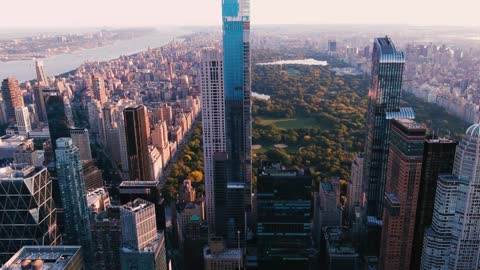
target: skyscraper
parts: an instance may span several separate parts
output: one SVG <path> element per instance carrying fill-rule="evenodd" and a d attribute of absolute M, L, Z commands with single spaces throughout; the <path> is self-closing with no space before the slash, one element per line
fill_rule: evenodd
<path fill-rule="evenodd" d="M 39 60 L 36 60 L 35 63 L 35 67 L 37 78 L 37 82 L 42 85 L 47 86 L 49 85 L 48 80 L 45 74 L 43 61 Z"/>
<path fill-rule="evenodd" d="M 69 102 L 67 97 L 64 96 L 57 91 L 53 90 L 48 92 L 44 91 L 45 94 L 44 99 L 45 97 L 46 110 L 50 135 L 52 146 L 55 151 L 56 147 L 56 140 L 63 137 L 70 137 L 70 130 L 72 127 L 71 121 L 68 116 L 67 110 L 68 110 L 66 102 Z"/>
<path fill-rule="evenodd" d="M 44 95 L 43 91 L 45 87 L 42 85 L 38 84 L 33 87 L 33 90 L 35 106 L 39 120 L 40 121 L 45 123 L 47 120 L 47 116 L 45 102 Z"/>
<path fill-rule="evenodd" d="M 224 0 L 222 5 L 223 27 L 223 50 L 225 114 L 226 149 L 229 167 L 227 180 L 232 192 L 236 198 L 228 198 L 228 200 L 244 200 L 236 202 L 236 210 L 244 213 L 251 209 L 251 96 L 250 29 L 250 0 Z M 240 231 L 242 240 L 244 239 L 246 230 L 245 217 L 227 217 L 227 223 L 233 224 L 234 231 Z M 239 189 L 243 189 L 243 194 L 239 194 Z M 229 235 L 236 235 L 233 231 Z"/>
<path fill-rule="evenodd" d="M 381 241 L 380 256 L 381 269 L 398 270 L 409 269 L 412 255 L 412 245 L 414 234 L 416 213 L 422 166 L 425 134 L 426 130 L 424 127 L 409 119 L 401 119 L 391 121 L 391 132 L 385 192 L 385 203 Z"/>
<path fill-rule="evenodd" d="M 57 216 L 52 195 L 52 181 L 46 168 L 29 166 L 22 166 L 17 165 L 0 168 L 0 264 L 5 263 L 7 259 L 14 254 L 25 245 L 55 245 L 60 243 L 60 236 L 58 232 L 56 220 Z"/>
<path fill-rule="evenodd" d="M 84 161 L 92 160 L 92 157 L 90 145 L 89 134 L 88 129 L 70 129 L 70 136 L 72 139 L 74 145 L 79 149 L 80 155 L 81 160 L 86 160 Z"/>
<path fill-rule="evenodd" d="M 3 80 L 1 88 L 3 100 L 5 105 L 5 113 L 7 122 L 11 123 L 11 124 L 15 123 L 16 119 L 15 113 L 15 109 L 18 108 L 24 107 L 24 102 L 21 90 L 16 79 L 10 77 Z"/>
<path fill-rule="evenodd" d="M 64 212 L 65 220 L 65 235 L 63 239 L 65 244 L 81 245 L 84 252 L 84 257 L 87 261 L 90 257 L 91 234 L 90 229 L 90 213 L 87 205 L 84 178 L 82 170 L 82 163 L 80 159 L 80 154 L 78 149 L 73 143 L 71 138 L 59 138 L 56 142 L 57 147 L 55 151 L 56 153 L 56 167 L 60 192 L 61 204 Z"/>
<path fill-rule="evenodd" d="M 83 261 L 84 259 L 81 252 L 82 248 L 81 246 L 60 246 L 24 246 L 1 268 L 4 270 L 33 269 L 38 269 L 73 270 L 84 269 L 85 266 Z"/>
<path fill-rule="evenodd" d="M 214 184 L 214 176 L 213 159 L 214 153 L 226 152 L 225 135 L 225 106 L 223 86 L 223 56 L 220 50 L 212 48 L 207 48 L 202 51 L 201 73 L 202 109 L 203 139 L 204 159 L 204 173 L 206 193 L 207 220 L 211 230 L 215 229 Z"/>
<path fill-rule="evenodd" d="M 375 39 L 372 57 L 372 79 L 369 94 L 369 102 L 368 106 L 366 127 L 367 131 L 364 166 L 364 181 L 367 188 L 367 215 L 376 217 L 382 220 L 385 183 L 385 178 L 387 162 L 390 127 L 388 113 L 401 113 L 400 104 L 403 71 L 405 60 L 404 54 L 396 49 L 393 43 L 389 37 Z M 407 112 L 406 115 L 396 115 L 392 118 L 410 118 Z"/>
<path fill-rule="evenodd" d="M 111 269 L 120 269 L 120 252 L 122 237 L 120 218 L 120 207 L 116 206 L 109 206 L 106 210 L 97 214 L 92 224 L 92 246 L 94 257 L 94 264 L 96 269 L 102 269 L 106 270 Z"/>
<path fill-rule="evenodd" d="M 148 138 L 149 128 L 148 117 L 146 107 L 142 105 L 132 107 L 128 107 L 123 111 L 124 115 L 125 129 L 127 148 L 130 180 L 146 181 L 151 180 L 150 177 L 150 160 L 148 148 Z"/>
<path fill-rule="evenodd" d="M 438 180 L 432 222 L 432 226 L 425 231 L 424 243 L 421 262 L 421 269 L 428 270 L 440 269 L 467 270 L 479 269 L 480 245 L 480 201 L 480 124 L 475 124 L 468 128 L 464 137 L 457 146 L 453 168 L 453 175 L 441 175 Z"/>
<path fill-rule="evenodd" d="M 421 258 L 425 228 L 431 226 L 436 191 L 437 187 L 437 181 L 439 174 L 451 174 L 456 150 L 457 142 L 448 139 L 436 138 L 427 138 L 424 143 L 424 155 L 422 165 L 422 170 L 417 207 L 415 231 L 412 254 L 412 260 L 411 269 L 419 269 L 420 267 Z"/>

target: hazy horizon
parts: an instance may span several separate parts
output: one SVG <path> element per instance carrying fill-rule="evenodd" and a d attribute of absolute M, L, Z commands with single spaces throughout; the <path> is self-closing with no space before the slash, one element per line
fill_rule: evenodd
<path fill-rule="evenodd" d="M 137 0 L 134 4 L 110 0 L 97 1 L 93 0 L 83 0 L 74 6 L 65 4 L 63 0 L 46 0 L 42 1 L 32 1 L 26 10 L 24 1 L 8 1 L 2 5 L 2 9 L 12 11 L 4 12 L 0 19 L 0 29 L 7 28 L 65 28 L 132 27 L 189 26 L 217 26 L 221 24 L 221 0 L 185 0 L 181 1 L 159 0 Z M 366 0 L 362 1 L 350 0 L 329 1 L 320 3 L 316 0 L 298 0 L 293 3 L 289 1 L 280 2 L 273 0 L 251 0 L 252 23 L 256 25 L 329 25 L 333 24 L 392 25 L 435 26 L 480 26 L 480 18 L 477 11 L 480 6 L 476 0 L 458 0 L 447 5 L 434 0 L 405 0 L 399 5 L 387 4 L 381 0 Z"/>

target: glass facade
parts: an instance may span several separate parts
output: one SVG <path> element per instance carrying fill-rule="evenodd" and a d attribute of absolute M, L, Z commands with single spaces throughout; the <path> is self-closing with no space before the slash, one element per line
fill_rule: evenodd
<path fill-rule="evenodd" d="M 258 216 L 257 224 L 258 244 L 258 263 L 259 269 L 308 269 L 309 261 L 309 255 L 308 251 L 311 241 L 311 185 L 312 180 L 310 176 L 295 176 L 267 175 L 265 176 L 258 176 L 257 210 Z"/>
<path fill-rule="evenodd" d="M 388 149 L 390 130 L 390 121 L 386 115 L 393 112 L 400 112 L 400 105 L 402 81 L 405 60 L 403 52 L 397 51 L 389 37 L 375 39 L 372 57 L 372 76 L 371 87 L 369 93 L 369 101 L 366 126 L 367 130 L 365 161 L 364 182 L 366 186 L 367 194 L 367 214 L 381 219 L 383 214 L 383 203 L 388 153 Z"/>
<path fill-rule="evenodd" d="M 228 192 L 233 198 L 226 198 L 230 205 L 235 205 L 237 210 L 231 213 L 227 211 L 225 219 L 229 221 L 224 235 L 230 243 L 236 242 L 236 230 L 241 231 L 241 238 L 245 240 L 246 224 L 245 211 L 249 211 L 251 207 L 251 105 L 250 48 L 250 33 L 249 0 L 223 0 L 222 5 L 223 27 L 223 44 L 225 115 L 225 127 L 227 156 L 228 160 L 225 164 L 229 167 L 226 178 L 228 185 L 242 187 L 239 194 L 239 188 L 231 189 L 236 192 Z M 243 212 L 242 218 L 238 215 L 238 210 Z M 234 237 L 235 239 L 228 239 Z"/>

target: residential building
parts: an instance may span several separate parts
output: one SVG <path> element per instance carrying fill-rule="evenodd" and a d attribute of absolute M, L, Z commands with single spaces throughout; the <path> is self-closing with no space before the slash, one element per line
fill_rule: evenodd
<path fill-rule="evenodd" d="M 11 77 L 8 77 L 2 81 L 1 89 L 3 101 L 4 101 L 6 119 L 8 123 L 12 124 L 16 123 L 16 119 L 15 110 L 16 108 L 20 108 L 25 106 L 21 90 L 16 79 Z"/>
<path fill-rule="evenodd" d="M 70 129 L 70 136 L 72 139 L 74 145 L 79 149 L 80 153 L 80 157 L 82 161 L 85 160 L 85 161 L 92 160 L 92 156 L 91 152 L 89 134 L 88 129 L 80 129 L 74 128 L 76 129 Z"/>
<path fill-rule="evenodd" d="M 390 129 L 389 121 L 386 114 L 400 112 L 400 103 L 404 65 L 405 59 L 403 52 L 398 51 L 392 41 L 389 37 L 375 38 L 372 57 L 372 79 L 369 94 L 369 102 L 367 112 L 366 128 L 367 134 L 365 147 L 364 174 L 364 180 L 367 186 L 367 215 L 374 216 L 378 219 L 382 219 L 383 213 L 384 194 Z"/>
<path fill-rule="evenodd" d="M 382 269 L 400 270 L 405 269 L 409 269 L 412 257 L 412 252 L 416 218 L 416 214 L 424 150 L 424 142 L 426 133 L 426 129 L 422 126 L 414 121 L 409 119 L 401 119 L 392 121 L 386 182 L 385 193 L 385 205 L 383 217 L 383 224 L 381 237 L 380 258 L 380 264 Z"/>
<path fill-rule="evenodd" d="M 72 138 L 60 138 L 56 141 L 57 149 L 55 150 L 56 156 L 56 169 L 60 194 L 60 198 L 65 220 L 64 229 L 64 235 L 63 240 L 65 244 L 81 245 L 84 253 L 85 260 L 89 263 L 91 249 L 90 248 L 91 241 L 90 220 L 90 214 L 87 203 L 85 185 L 82 169 L 82 163 L 80 159 L 80 154 L 78 149 L 73 143 Z"/>

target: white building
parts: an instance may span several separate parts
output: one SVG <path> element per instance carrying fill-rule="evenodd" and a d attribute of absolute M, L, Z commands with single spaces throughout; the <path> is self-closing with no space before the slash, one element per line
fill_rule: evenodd
<path fill-rule="evenodd" d="M 479 269 L 480 249 L 480 146 L 480 124 L 475 124 L 468 129 L 465 136 L 457 148 L 453 171 L 453 175 L 443 175 L 439 177 L 438 181 L 431 227 L 426 230 L 422 255 L 421 270 L 474 270 Z"/>
<path fill-rule="evenodd" d="M 28 107 L 23 106 L 25 107 L 21 107 L 15 108 L 16 124 L 17 122 L 18 131 L 20 135 L 26 135 L 32 130 L 31 123 L 30 114 L 28 108 Z"/>
<path fill-rule="evenodd" d="M 222 53 L 219 49 L 211 48 L 207 48 L 202 51 L 201 70 L 202 112 L 204 158 L 206 197 L 207 218 L 210 229 L 214 229 L 215 211 L 214 207 L 213 166 L 213 159 L 214 153 L 222 152 L 226 152 L 225 133 L 225 122 L 224 118 L 225 112 L 224 96 L 223 73 L 223 57 Z"/>
<path fill-rule="evenodd" d="M 363 157 L 358 156 L 352 161 L 351 170 L 351 178 L 348 187 L 348 197 L 347 199 L 350 218 L 354 218 L 355 207 L 363 206 L 362 181 L 363 183 Z"/>

